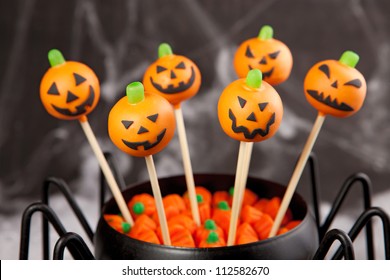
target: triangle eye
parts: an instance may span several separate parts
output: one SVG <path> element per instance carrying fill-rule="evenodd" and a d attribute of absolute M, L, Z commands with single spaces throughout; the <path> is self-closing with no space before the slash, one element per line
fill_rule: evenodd
<path fill-rule="evenodd" d="M 356 79 L 352 80 L 344 84 L 344 85 L 351 86 L 358 88 L 360 88 L 362 85 L 361 81 L 359 79 Z"/>
<path fill-rule="evenodd" d="M 328 65 L 324 64 L 320 66 L 319 67 L 318 69 L 324 73 L 329 79 L 330 77 L 330 71 Z"/>
<path fill-rule="evenodd" d="M 161 66 L 157 66 L 157 73 L 163 72 L 164 71 L 168 69 L 166 68 Z"/>
<path fill-rule="evenodd" d="M 174 68 L 179 69 L 186 69 L 186 67 L 184 63 L 185 62 L 181 62 Z"/>
<path fill-rule="evenodd" d="M 153 114 L 155 115 L 151 115 L 147 117 L 149 120 L 155 123 L 158 117 L 158 114 Z"/>
<path fill-rule="evenodd" d="M 132 121 L 122 120 L 121 122 L 126 129 L 127 129 L 135 122 Z"/>
<path fill-rule="evenodd" d="M 249 45 L 248 45 L 245 52 L 245 56 L 249 58 L 254 58 L 254 56 L 249 47 Z"/>
<path fill-rule="evenodd" d="M 85 80 L 86 82 L 86 79 L 80 75 L 75 73 L 73 73 L 75 79 L 76 85 L 77 86 L 84 82 Z"/>
<path fill-rule="evenodd" d="M 53 82 L 53 83 L 50 87 L 48 91 L 48 94 L 51 95 L 60 95 L 60 94 L 57 87 L 55 82 Z"/>
<path fill-rule="evenodd" d="M 260 111 L 265 111 L 263 110 L 267 107 L 268 103 L 269 102 L 264 102 L 266 103 L 260 103 L 258 104 L 260 109 Z"/>
<path fill-rule="evenodd" d="M 280 53 L 280 50 L 273 53 L 270 53 L 268 56 L 272 59 L 276 59 Z"/>
<path fill-rule="evenodd" d="M 247 101 L 239 96 L 238 95 L 238 100 L 240 104 L 240 107 L 243 108 L 244 108 L 245 105 Z"/>

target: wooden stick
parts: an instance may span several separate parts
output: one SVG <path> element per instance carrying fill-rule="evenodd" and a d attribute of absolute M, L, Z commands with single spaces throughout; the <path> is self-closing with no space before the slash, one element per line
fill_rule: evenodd
<path fill-rule="evenodd" d="M 181 108 L 174 109 L 177 126 L 178 135 L 180 144 L 182 157 L 184 168 L 185 176 L 192 214 L 195 223 L 199 226 L 201 225 L 200 217 L 197 200 L 196 195 L 195 185 L 190 157 L 187 139 L 185 129 L 182 111 Z"/>
<path fill-rule="evenodd" d="M 87 119 L 80 120 L 80 124 L 99 163 L 101 169 L 111 190 L 111 191 L 121 213 L 126 222 L 133 226 L 134 222 L 131 215 L 127 205 L 123 197 L 120 189 L 117 183 L 106 159 L 102 151 L 92 130 Z"/>
<path fill-rule="evenodd" d="M 249 142 L 248 144 L 247 142 L 247 147 L 246 154 L 245 152 L 243 163 L 244 161 L 243 168 L 243 182 L 242 187 L 239 194 L 240 195 L 239 199 L 239 203 L 240 207 L 239 208 L 241 212 L 242 208 L 242 205 L 248 176 L 250 164 L 253 148 L 253 142 Z"/>
<path fill-rule="evenodd" d="M 167 221 L 163 204 L 162 196 L 161 193 L 158 180 L 152 155 L 145 157 L 148 173 L 149 173 L 150 181 L 153 193 L 155 200 L 159 222 L 161 227 L 164 245 L 171 245 L 171 242 L 168 227 Z"/>
<path fill-rule="evenodd" d="M 279 210 L 277 214 L 272 228 L 269 237 L 275 236 L 279 228 L 283 218 L 287 210 L 303 171 L 309 156 L 325 119 L 325 115 L 319 113 L 314 124 L 310 134 L 305 145 L 294 171 L 286 190 L 286 192 L 281 203 Z"/>
<path fill-rule="evenodd" d="M 240 144 L 238 157 L 237 164 L 235 180 L 231 215 L 229 229 L 227 246 L 233 246 L 235 242 L 237 226 L 240 209 L 239 200 L 240 194 L 241 184 L 243 184 L 243 173 L 245 156 L 248 145 L 248 143 L 241 141 Z"/>

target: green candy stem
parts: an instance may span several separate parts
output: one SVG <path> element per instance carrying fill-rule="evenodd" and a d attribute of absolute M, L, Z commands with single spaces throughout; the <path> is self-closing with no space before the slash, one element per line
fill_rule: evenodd
<path fill-rule="evenodd" d="M 229 195 L 232 196 L 234 195 L 234 187 L 230 187 L 229 190 Z"/>
<path fill-rule="evenodd" d="M 264 40 L 268 40 L 273 38 L 273 29 L 272 27 L 268 25 L 264 25 L 260 30 L 258 36 L 259 39 Z"/>
<path fill-rule="evenodd" d="M 142 83 L 140 82 L 134 82 L 130 84 L 129 84 L 126 89 L 126 93 L 128 100 L 128 102 L 132 104 L 136 104 L 144 100 L 144 87 Z"/>
<path fill-rule="evenodd" d="M 262 72 L 258 69 L 253 69 L 249 71 L 246 78 L 246 85 L 247 85 L 252 88 L 259 88 L 261 87 L 262 79 Z"/>
<path fill-rule="evenodd" d="M 344 64 L 353 68 L 355 68 L 355 67 L 359 61 L 360 58 L 359 55 L 352 51 L 345 51 L 341 56 L 339 60 L 342 64 Z"/>
<path fill-rule="evenodd" d="M 170 55 L 174 54 L 173 53 L 172 49 L 169 44 L 165 43 L 163 43 L 159 45 L 158 52 L 158 57 L 160 58 Z"/>
<path fill-rule="evenodd" d="M 216 230 L 217 228 L 215 223 L 214 220 L 210 219 L 207 219 L 204 224 L 204 228 L 208 230 Z"/>
<path fill-rule="evenodd" d="M 217 206 L 218 209 L 223 210 L 230 210 L 230 208 L 227 202 L 225 201 L 220 201 Z"/>
<path fill-rule="evenodd" d="M 48 52 L 48 59 L 51 66 L 52 67 L 60 65 L 65 63 L 66 62 L 62 54 L 59 50 L 55 49 L 53 49 Z"/>
<path fill-rule="evenodd" d="M 208 244 L 212 244 L 218 242 L 219 240 L 218 234 L 214 231 L 213 231 L 211 232 L 210 232 L 206 241 Z"/>

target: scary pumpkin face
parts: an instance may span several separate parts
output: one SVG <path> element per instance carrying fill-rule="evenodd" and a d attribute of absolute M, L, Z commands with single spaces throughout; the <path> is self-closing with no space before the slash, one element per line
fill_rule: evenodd
<path fill-rule="evenodd" d="M 156 94 L 148 92 L 144 92 L 143 84 L 136 82 L 129 85 L 127 89 L 127 95 L 118 101 L 110 111 L 108 121 L 108 130 L 110 138 L 117 147 L 128 154 L 139 157 L 143 157 L 155 154 L 163 149 L 173 137 L 175 128 L 175 120 L 172 106 L 162 97 Z"/>
<path fill-rule="evenodd" d="M 198 67 L 189 59 L 183 56 L 173 54 L 169 44 L 161 44 L 159 48 L 159 59 L 148 67 L 144 75 L 143 81 L 146 91 L 154 92 L 159 94 L 168 100 L 174 106 L 179 107 L 181 102 L 192 97 L 198 92 L 201 82 L 201 76 Z"/>
<path fill-rule="evenodd" d="M 264 26 L 260 31 L 258 38 L 252 38 L 243 42 L 236 51 L 234 59 L 234 67 L 237 74 L 240 78 L 244 78 L 250 69 L 259 69 L 263 74 L 263 79 L 271 85 L 276 85 L 286 81 L 291 72 L 293 62 L 291 53 L 288 47 L 280 41 L 272 38 L 273 34 L 273 29 L 269 26 Z"/>
<path fill-rule="evenodd" d="M 345 52 L 339 61 L 333 60 L 328 60 L 322 61 L 314 65 L 308 72 L 304 81 L 304 90 L 306 98 L 312 106 L 316 108 L 321 113 L 325 115 L 329 114 L 336 117 L 347 117 L 357 112 L 362 107 L 366 93 L 366 82 L 362 74 L 354 68 L 357 62 L 349 63 L 346 57 L 351 56 L 358 56 L 351 52 Z"/>
<path fill-rule="evenodd" d="M 266 82 L 261 80 L 261 73 L 258 69 L 249 71 L 247 79 L 240 79 L 233 82 L 225 88 L 220 97 L 218 104 L 218 115 L 221 126 L 225 133 L 232 138 L 240 141 L 249 142 L 258 142 L 272 137 L 278 129 L 282 119 L 283 113 L 283 108 L 281 100 L 275 89 Z M 254 76 L 255 80 L 260 80 L 254 83 L 249 80 Z"/>
<path fill-rule="evenodd" d="M 58 118 L 67 120 L 82 119 L 93 110 L 96 106 L 100 97 L 100 89 L 99 82 L 95 74 L 89 67 L 82 63 L 64 60 L 61 53 L 56 50 L 49 51 L 49 59 L 52 66 L 45 74 L 41 81 L 40 90 L 40 98 L 46 110 L 53 116 Z"/>

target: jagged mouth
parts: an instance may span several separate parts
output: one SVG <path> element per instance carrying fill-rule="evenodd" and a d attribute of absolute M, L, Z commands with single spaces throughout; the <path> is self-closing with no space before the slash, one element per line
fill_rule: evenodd
<path fill-rule="evenodd" d="M 312 97 L 319 102 L 329 106 L 335 109 L 342 111 L 354 111 L 354 109 L 345 103 L 343 102 L 339 103 L 336 97 L 333 101 L 329 95 L 325 98 L 324 94 L 323 92 L 319 92 L 316 90 L 307 90 L 307 93 Z"/>
<path fill-rule="evenodd" d="M 129 148 L 134 150 L 138 150 L 138 148 L 142 146 L 145 149 L 143 150 L 148 150 L 153 148 L 159 144 L 161 142 L 165 135 L 167 129 L 164 129 L 163 131 L 158 134 L 157 139 L 158 140 L 153 143 L 150 143 L 150 141 L 137 142 L 133 142 L 127 141 L 122 139 L 122 142 Z"/>
<path fill-rule="evenodd" d="M 86 111 L 87 107 L 91 107 L 94 101 L 95 97 L 95 93 L 92 86 L 90 84 L 89 89 L 89 96 L 86 100 L 86 101 L 76 107 L 76 111 L 72 111 L 66 108 L 62 108 L 55 106 L 57 105 L 52 104 L 53 108 L 59 113 L 66 116 L 78 116 L 83 114 L 87 112 Z"/>
<path fill-rule="evenodd" d="M 187 83 L 181 82 L 175 87 L 175 86 L 171 84 L 167 86 L 169 87 L 164 88 L 159 84 L 155 82 L 154 82 L 152 77 L 150 77 L 150 80 L 152 84 L 157 90 L 166 94 L 173 94 L 180 93 L 190 88 L 193 84 L 195 80 L 195 75 L 196 77 L 195 71 L 193 66 L 191 66 L 191 76 Z"/>
<path fill-rule="evenodd" d="M 265 72 L 262 72 L 263 78 L 263 79 L 265 78 L 269 78 L 272 74 L 274 70 L 274 67 L 272 67 L 269 71 Z M 250 65 L 248 65 L 249 69 L 250 70 L 255 69 Z"/>
<path fill-rule="evenodd" d="M 264 137 L 269 134 L 270 128 L 271 125 L 275 123 L 275 113 L 273 113 L 268 122 L 265 129 L 258 128 L 254 130 L 251 133 L 246 127 L 242 126 L 237 126 L 237 123 L 236 118 L 231 109 L 229 109 L 229 117 L 232 121 L 232 130 L 236 133 L 243 133 L 246 139 L 253 139 L 258 135 Z"/>

